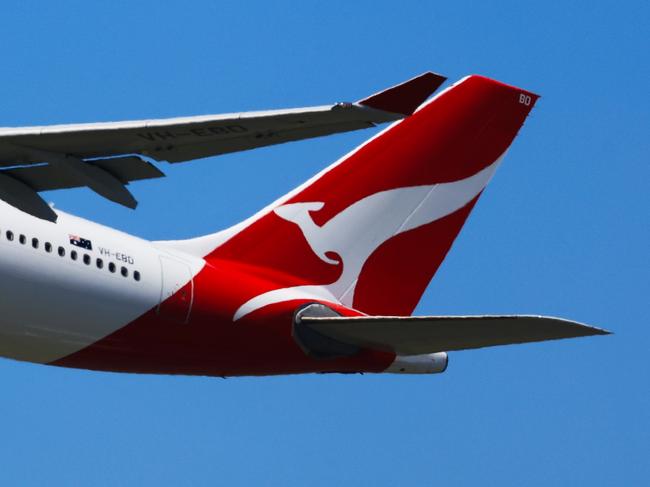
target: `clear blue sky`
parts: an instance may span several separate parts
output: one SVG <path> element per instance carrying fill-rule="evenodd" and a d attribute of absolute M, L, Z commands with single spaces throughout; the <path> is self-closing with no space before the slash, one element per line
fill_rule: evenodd
<path fill-rule="evenodd" d="M 451 354 L 449 371 L 439 376 L 309 376 L 227 379 L 124 375 L 60 369 L 0 360 L 0 485 L 375 485 L 642 485 L 650 479 L 650 289 L 649 44 L 650 6 L 642 1 L 616 2 L 251 2 L 175 1 L 47 2 L 5 0 L 2 5 L 0 125 L 8 126 L 146 118 L 300 106 L 356 99 L 429 69 L 456 78 L 477 72 L 538 92 L 543 96 L 419 306 L 419 314 L 536 313 L 562 316 L 611 329 L 616 335 Z M 132 185 L 141 206 L 133 212 L 105 202 L 85 189 L 47 194 L 59 208 L 149 238 L 181 238 L 208 233 L 235 223 L 288 190 L 374 133 L 366 131 L 163 168 L 169 178 Z"/>

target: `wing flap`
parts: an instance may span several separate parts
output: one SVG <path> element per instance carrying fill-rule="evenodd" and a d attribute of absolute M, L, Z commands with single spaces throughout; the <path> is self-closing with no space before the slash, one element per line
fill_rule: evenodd
<path fill-rule="evenodd" d="M 1 170 L 0 174 L 9 176 L 25 184 L 36 192 L 60 189 L 66 189 L 80 186 L 79 181 L 68 172 L 62 171 L 56 166 L 48 164 L 27 166 Z M 150 163 L 134 156 L 105 159 L 100 159 L 87 162 L 88 164 L 101 168 L 115 177 L 124 184 L 134 181 L 164 177 L 163 173 Z"/>
<path fill-rule="evenodd" d="M 418 317 L 378 317 L 304 316 L 300 318 L 301 325 L 306 326 L 322 335 L 350 345 L 393 352 L 399 355 L 415 355 L 435 352 L 473 349 L 493 346 L 534 342 L 567 338 L 611 334 L 608 331 L 576 322 L 553 317 L 516 315 L 504 316 L 440 316 Z"/>

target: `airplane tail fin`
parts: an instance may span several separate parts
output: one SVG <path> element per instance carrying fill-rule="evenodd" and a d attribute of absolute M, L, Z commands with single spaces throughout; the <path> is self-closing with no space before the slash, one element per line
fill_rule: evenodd
<path fill-rule="evenodd" d="M 258 289 L 239 316 L 272 302 L 311 296 L 320 296 L 372 315 L 410 315 L 447 253 L 473 207 L 539 97 L 535 94 L 474 74 L 463 79 L 419 107 L 414 113 L 375 136 L 319 174 L 249 220 L 217 235 L 206 258 L 241 263 L 273 279 L 261 296 Z M 372 97 L 359 103 L 377 104 L 396 103 L 394 98 L 376 99 Z"/>

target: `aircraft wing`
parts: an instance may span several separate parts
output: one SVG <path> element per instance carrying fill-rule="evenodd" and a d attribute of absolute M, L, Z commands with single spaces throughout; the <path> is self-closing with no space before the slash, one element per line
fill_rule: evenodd
<path fill-rule="evenodd" d="M 576 322 L 553 317 L 517 315 L 497 316 L 437 316 L 415 317 L 367 316 L 353 317 L 331 316 L 303 316 L 299 320 L 300 326 L 309 328 L 320 335 L 349 345 L 393 352 L 399 355 L 416 355 L 436 352 L 461 350 L 595 335 L 608 335 L 608 331 Z M 303 333 L 301 337 L 306 346 L 332 346 L 309 333 Z"/>
<path fill-rule="evenodd" d="M 159 170 L 138 156 L 175 163 L 281 143 L 371 127 L 377 124 L 401 119 L 410 114 L 446 80 L 443 76 L 428 72 L 415 78 L 354 103 L 346 103 L 304 108 L 152 120 L 13 128 L 0 128 L 0 198 L 37 217 L 55 221 L 57 216 L 33 192 L 79 186 L 87 186 L 106 198 L 131 208 L 138 204 L 125 187 L 130 181 L 164 176 Z"/>

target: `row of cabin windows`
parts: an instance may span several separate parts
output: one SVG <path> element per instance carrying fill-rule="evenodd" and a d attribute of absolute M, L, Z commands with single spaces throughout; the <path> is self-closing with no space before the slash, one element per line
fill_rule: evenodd
<path fill-rule="evenodd" d="M 106 266 L 110 273 L 116 273 L 117 271 L 116 263 L 110 262 Z M 92 259 L 89 254 L 83 254 L 82 260 L 84 264 L 91 265 Z M 94 263 L 98 269 L 104 269 L 104 262 L 102 258 L 97 258 Z M 48 253 L 52 253 L 53 247 L 50 242 L 45 242 L 43 245 L 44 250 Z M 121 265 L 120 270 L 120 274 L 124 277 L 129 277 L 129 269 Z M 38 238 L 31 238 L 31 244 L 34 249 L 38 249 L 40 245 Z M 60 245 L 57 250 L 57 252 L 60 257 L 65 257 L 66 253 L 66 249 Z M 27 243 L 27 237 L 23 234 L 18 235 L 18 241 L 23 245 Z M 71 260 L 76 261 L 78 258 L 78 252 L 75 250 L 70 250 L 70 256 Z M 5 234 L 8 241 L 14 241 L 14 233 L 8 230 Z M 141 281 L 141 276 L 140 272 L 136 270 L 132 275 L 135 281 Z"/>

